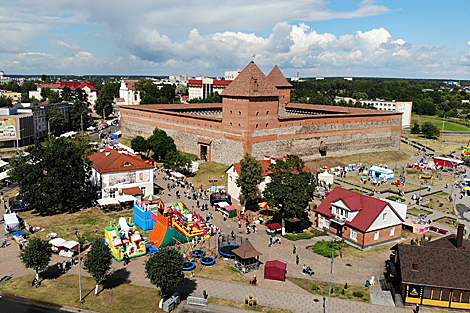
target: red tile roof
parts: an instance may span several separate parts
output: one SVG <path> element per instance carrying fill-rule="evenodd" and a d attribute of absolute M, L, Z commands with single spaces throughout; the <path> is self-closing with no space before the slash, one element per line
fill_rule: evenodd
<path fill-rule="evenodd" d="M 95 91 L 98 89 L 94 88 L 93 84 L 94 83 L 90 82 L 89 82 L 67 81 L 69 82 L 60 82 L 57 84 L 52 83 L 39 85 L 38 88 L 62 89 L 66 86 L 70 88 L 70 89 L 74 91 L 78 88 L 83 89 L 86 87 L 90 88 L 90 90 Z"/>
<path fill-rule="evenodd" d="M 279 96 L 279 92 L 275 86 L 270 82 L 268 80 L 264 74 L 256 65 L 252 60 L 245 68 L 230 84 L 221 94 L 223 96 L 248 97 L 268 97 Z"/>
<path fill-rule="evenodd" d="M 46 84 L 42 84 L 37 87 L 40 88 L 45 88 L 56 89 L 60 89 L 61 87 L 61 85 L 59 84 L 50 83 Z"/>
<path fill-rule="evenodd" d="M 124 81 L 126 85 L 126 87 L 130 90 L 136 90 L 135 85 L 135 83 L 139 81 L 140 80 L 127 80 L 125 79 Z"/>
<path fill-rule="evenodd" d="M 290 84 L 282 73 L 278 66 L 276 65 L 268 75 L 267 78 L 275 87 L 287 87 L 292 88 L 292 85 Z"/>
<path fill-rule="evenodd" d="M 153 166 L 147 163 L 140 158 L 140 156 L 136 156 L 123 153 L 119 153 L 117 150 L 112 149 L 96 153 L 87 157 L 93 162 L 92 167 L 102 174 L 107 173 L 129 171 L 154 168 Z"/>
<path fill-rule="evenodd" d="M 331 203 L 342 200 L 351 211 L 359 211 L 352 221 L 346 221 L 345 224 L 360 230 L 366 232 L 373 223 L 389 203 L 385 201 L 348 190 L 341 187 L 335 187 L 323 202 L 317 208 L 316 212 L 328 217 L 332 218 L 331 207 L 332 207 Z M 391 210 L 403 221 L 400 216 L 390 204 Z"/>
<path fill-rule="evenodd" d="M 131 187 L 129 188 L 123 188 L 122 190 L 123 194 L 128 195 L 135 195 L 142 194 L 142 190 L 138 187 Z"/>

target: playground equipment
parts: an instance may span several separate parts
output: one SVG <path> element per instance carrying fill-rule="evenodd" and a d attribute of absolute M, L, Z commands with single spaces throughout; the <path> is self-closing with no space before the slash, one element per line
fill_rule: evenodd
<path fill-rule="evenodd" d="M 215 264 L 215 258 L 211 256 L 205 256 L 200 259 L 200 263 L 206 266 L 210 266 Z"/>
<path fill-rule="evenodd" d="M 210 237 L 207 231 L 204 227 L 205 225 L 202 217 L 198 214 L 194 212 L 189 212 L 183 203 L 175 203 L 157 211 L 151 211 L 151 217 L 153 221 L 155 215 L 155 225 L 149 237 L 150 240 L 157 248 L 166 245 L 173 245 L 178 242 L 185 243 L 193 239 L 198 240 L 202 238 L 206 239 Z"/>
<path fill-rule="evenodd" d="M 148 204 L 144 202 L 140 201 L 136 201 L 134 204 L 134 208 L 133 219 L 136 224 L 144 231 L 149 230 L 154 228 L 156 223 L 157 219 L 158 210 L 164 210 L 164 205 L 163 201 L 159 200 L 152 204 Z"/>
<path fill-rule="evenodd" d="M 241 207 L 240 206 L 237 210 L 237 218 L 243 222 L 246 222 L 247 220 L 248 210 L 245 209 Z"/>
<path fill-rule="evenodd" d="M 219 247 L 219 254 L 227 258 L 234 258 L 235 256 L 235 255 L 232 251 L 240 247 L 240 245 L 236 244 L 227 244 Z"/>
<path fill-rule="evenodd" d="M 114 220 L 110 222 L 108 226 L 105 227 L 105 242 L 109 247 L 114 258 L 118 261 L 122 261 L 125 254 L 132 258 L 144 255 L 147 253 L 146 245 L 139 232 L 135 230 L 135 224 L 128 218 L 121 217 L 118 221 Z"/>
<path fill-rule="evenodd" d="M 189 261 L 185 261 L 183 267 L 183 271 L 190 271 L 195 269 L 196 267 L 196 266 L 195 262 Z"/>

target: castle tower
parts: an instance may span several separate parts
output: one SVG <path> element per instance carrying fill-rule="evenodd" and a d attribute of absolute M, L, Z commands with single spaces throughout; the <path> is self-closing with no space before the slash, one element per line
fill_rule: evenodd
<path fill-rule="evenodd" d="M 272 83 L 278 90 L 280 94 L 280 96 L 279 103 L 283 106 L 290 102 L 290 97 L 292 85 L 290 84 L 282 73 L 278 66 L 276 65 L 272 70 L 267 77 L 268 81 Z"/>

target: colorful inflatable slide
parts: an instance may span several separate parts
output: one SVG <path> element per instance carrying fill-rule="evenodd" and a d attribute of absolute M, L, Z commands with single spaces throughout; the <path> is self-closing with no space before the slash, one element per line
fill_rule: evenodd
<path fill-rule="evenodd" d="M 114 258 L 118 261 L 122 261 L 125 254 L 132 258 L 144 255 L 146 254 L 146 245 L 140 234 L 135 228 L 135 224 L 130 222 L 127 218 L 121 217 L 118 222 L 117 220 L 111 221 L 105 229 L 105 241 L 109 247 Z"/>

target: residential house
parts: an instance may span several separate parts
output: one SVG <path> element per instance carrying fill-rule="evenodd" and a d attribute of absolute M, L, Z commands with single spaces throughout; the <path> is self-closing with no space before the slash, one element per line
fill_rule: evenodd
<path fill-rule="evenodd" d="M 74 92 L 78 87 L 86 93 L 88 98 L 88 101 L 93 107 L 97 98 L 97 89 L 94 87 L 92 82 L 70 81 L 62 81 L 58 83 L 51 83 L 38 85 L 37 90 L 33 91 L 29 91 L 29 97 L 34 97 L 37 99 L 42 100 L 41 93 L 42 88 L 50 88 L 51 91 L 58 91 L 61 93 L 64 87 L 69 87 Z"/>
<path fill-rule="evenodd" d="M 464 225 L 460 224 L 457 231 L 457 235 L 453 234 L 430 241 L 421 245 L 398 244 L 395 248 L 395 252 L 392 256 L 392 262 L 386 262 L 390 278 L 394 278 L 405 304 L 416 304 L 434 307 L 465 310 L 470 310 L 470 269 L 469 265 L 470 255 L 470 242 L 464 239 Z"/>
<path fill-rule="evenodd" d="M 335 187 L 326 198 L 318 207 L 316 211 L 316 225 L 340 237 L 349 243 L 362 249 L 381 244 L 399 240 L 401 237 L 402 226 L 406 218 L 407 205 L 383 199 L 379 199 L 351 191 L 340 187 Z"/>
<path fill-rule="evenodd" d="M 92 182 L 94 186 L 101 191 L 101 198 L 114 198 L 124 194 L 131 195 L 148 195 L 153 194 L 153 189 L 154 167 L 142 160 L 140 156 L 134 155 L 124 149 L 101 149 L 100 152 L 93 154 L 88 157 L 92 162 Z"/>

